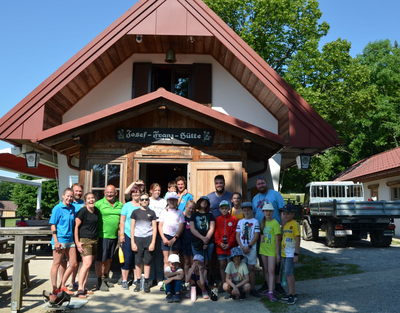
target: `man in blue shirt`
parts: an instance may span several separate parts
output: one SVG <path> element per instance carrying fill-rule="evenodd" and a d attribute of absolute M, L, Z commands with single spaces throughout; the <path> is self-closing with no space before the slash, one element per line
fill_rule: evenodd
<path fill-rule="evenodd" d="M 186 188 L 186 178 L 183 176 L 178 176 L 175 181 L 176 181 L 177 187 L 177 193 L 179 198 L 178 203 L 178 208 L 184 212 L 185 211 L 185 207 L 188 200 L 193 200 L 193 196 L 189 193 L 188 192 Z"/>
<path fill-rule="evenodd" d="M 215 192 L 212 192 L 207 195 L 208 199 L 209 197 L 210 205 L 210 210 L 214 217 L 215 218 L 219 217 L 221 214 L 219 207 L 221 201 L 226 200 L 229 204 L 231 209 L 232 205 L 233 206 L 231 201 L 232 197 L 232 193 L 228 191 L 225 190 L 225 179 L 223 175 L 218 175 L 214 177 L 215 188 Z"/>

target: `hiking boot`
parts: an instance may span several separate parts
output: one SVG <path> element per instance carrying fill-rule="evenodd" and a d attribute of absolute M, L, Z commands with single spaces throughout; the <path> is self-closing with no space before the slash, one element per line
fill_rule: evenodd
<path fill-rule="evenodd" d="M 286 293 L 284 289 L 281 285 L 282 284 L 276 284 L 275 287 L 275 291 L 276 293 L 281 295 L 285 295 Z"/>
<path fill-rule="evenodd" d="M 174 298 L 174 302 L 180 302 L 181 300 L 180 294 L 175 294 Z"/>
<path fill-rule="evenodd" d="M 122 289 L 125 290 L 129 290 L 129 287 L 127 281 L 122 281 L 121 286 Z"/>
<path fill-rule="evenodd" d="M 133 291 L 135 292 L 139 292 L 140 291 L 141 283 L 139 278 L 136 283 L 136 285 Z"/>
<path fill-rule="evenodd" d="M 250 296 L 251 295 L 255 297 L 259 298 L 262 296 L 254 289 L 253 288 L 250 292 Z"/>
<path fill-rule="evenodd" d="M 144 283 L 144 288 L 143 288 L 145 293 L 149 293 L 150 291 L 149 281 L 147 278 Z"/>
<path fill-rule="evenodd" d="M 174 301 L 172 295 L 173 294 L 168 294 L 167 297 L 167 302 L 169 303 L 173 303 Z"/>
<path fill-rule="evenodd" d="M 103 277 L 102 275 L 101 280 L 100 291 L 109 291 L 109 288 L 106 283 L 104 275 Z"/>
<path fill-rule="evenodd" d="M 274 295 L 272 291 L 269 291 L 267 294 L 267 296 L 271 302 L 276 302 L 277 300 Z"/>
<path fill-rule="evenodd" d="M 115 287 L 113 286 L 115 285 L 111 282 L 110 282 L 108 277 L 106 276 L 105 278 L 105 282 L 109 288 Z"/>
<path fill-rule="evenodd" d="M 268 292 L 269 289 L 268 284 L 266 281 L 259 290 L 258 288 L 258 292 L 261 294 L 264 294 Z"/>
<path fill-rule="evenodd" d="M 296 300 L 294 296 L 293 295 L 289 295 L 289 297 L 287 301 L 287 304 L 295 304 L 296 302 Z"/>

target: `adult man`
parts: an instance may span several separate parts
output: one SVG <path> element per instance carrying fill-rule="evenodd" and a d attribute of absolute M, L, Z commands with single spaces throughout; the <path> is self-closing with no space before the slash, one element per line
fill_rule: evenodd
<path fill-rule="evenodd" d="M 175 181 L 176 181 L 177 187 L 177 193 L 179 198 L 178 203 L 178 208 L 184 212 L 185 211 L 185 207 L 188 200 L 193 200 L 193 196 L 189 193 L 188 192 L 186 188 L 186 178 L 183 176 L 178 176 Z"/>
<path fill-rule="evenodd" d="M 214 177 L 215 188 L 215 192 L 212 192 L 207 195 L 210 201 L 210 210 L 214 217 L 215 218 L 219 217 L 221 214 L 219 207 L 221 201 L 226 200 L 230 205 L 231 208 L 232 206 L 231 200 L 232 198 L 232 193 L 228 191 L 225 190 L 225 179 L 223 175 L 218 175 Z"/>
<path fill-rule="evenodd" d="M 98 279 L 98 288 L 102 291 L 109 291 L 109 287 L 114 286 L 108 280 L 108 274 L 111 264 L 114 252 L 115 251 L 118 239 L 118 231 L 122 206 L 122 203 L 116 199 L 117 193 L 113 185 L 108 185 L 105 190 L 105 197 L 102 199 L 96 202 L 95 206 L 99 209 L 99 217 L 98 232 L 99 234 L 98 251 L 95 268 Z"/>

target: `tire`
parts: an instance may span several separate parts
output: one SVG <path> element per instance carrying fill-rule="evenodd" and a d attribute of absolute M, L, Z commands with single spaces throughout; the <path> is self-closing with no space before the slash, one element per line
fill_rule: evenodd
<path fill-rule="evenodd" d="M 302 235 L 304 240 L 309 241 L 316 241 L 318 240 L 319 232 L 319 227 L 315 225 L 310 225 L 308 221 L 309 220 L 303 220 L 302 227 Z"/>
<path fill-rule="evenodd" d="M 328 246 L 334 248 L 341 247 L 345 247 L 346 245 L 347 240 L 347 236 L 345 237 L 335 237 L 335 229 L 334 224 L 330 223 L 329 222 L 326 232 L 326 241 Z"/>
<path fill-rule="evenodd" d="M 370 236 L 372 245 L 376 247 L 389 247 L 392 241 L 392 236 L 386 236 L 382 235 L 384 234 L 383 230 L 376 230 L 370 232 Z"/>

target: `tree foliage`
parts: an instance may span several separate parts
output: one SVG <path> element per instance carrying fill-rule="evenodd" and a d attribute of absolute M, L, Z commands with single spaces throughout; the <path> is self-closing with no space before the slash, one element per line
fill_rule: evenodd
<path fill-rule="evenodd" d="M 14 187 L 14 183 L 13 183 L 2 181 L 0 183 L 0 200 L 4 200 L 7 201 L 11 200 L 11 194 L 12 190 Z"/>
<path fill-rule="evenodd" d="M 20 216 L 34 216 L 35 214 L 37 201 L 38 187 L 20 184 L 15 184 L 14 188 L 12 191 L 11 199 L 18 207 L 17 214 Z M 51 180 L 42 182 L 41 210 L 42 209 L 44 214 L 50 214 L 52 209 L 60 200 L 59 200 L 57 184 L 55 180 Z M 30 176 L 24 175 L 17 176 L 22 179 L 33 180 L 36 178 Z"/>

